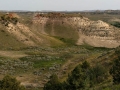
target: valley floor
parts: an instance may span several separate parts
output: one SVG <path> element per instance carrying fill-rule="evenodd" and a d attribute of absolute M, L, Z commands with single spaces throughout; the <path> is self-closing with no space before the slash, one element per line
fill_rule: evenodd
<path fill-rule="evenodd" d="M 102 53 L 105 53 L 108 49 L 96 48 L 89 46 L 66 46 L 64 47 L 57 47 L 53 48 L 49 47 L 28 48 L 23 50 L 15 51 L 0 51 L 0 76 L 1 78 L 6 75 L 10 75 L 16 77 L 21 83 L 23 85 L 27 87 L 34 88 L 34 87 L 38 88 L 42 88 L 47 81 L 48 81 L 50 76 L 54 73 L 56 73 L 58 76 L 61 82 L 66 80 L 66 77 L 67 79 L 69 73 L 79 64 L 86 60 L 94 65 L 98 62 L 93 60 L 102 55 Z"/>

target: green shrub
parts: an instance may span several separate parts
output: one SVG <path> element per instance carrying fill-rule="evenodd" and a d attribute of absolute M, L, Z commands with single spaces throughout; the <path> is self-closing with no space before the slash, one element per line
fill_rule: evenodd
<path fill-rule="evenodd" d="M 120 56 L 119 58 L 115 60 L 111 69 L 110 70 L 110 74 L 112 75 L 113 79 L 113 83 L 116 84 L 120 84 Z"/>
<path fill-rule="evenodd" d="M 62 90 L 62 84 L 60 83 L 56 74 L 53 74 L 50 78 L 50 79 L 45 85 L 43 89 L 44 90 Z"/>
<path fill-rule="evenodd" d="M 25 90 L 25 88 L 24 87 L 19 84 L 21 83 L 17 81 L 16 78 L 13 78 L 9 76 L 5 76 L 3 79 L 3 80 L 0 81 L 0 90 Z"/>
<path fill-rule="evenodd" d="M 81 64 L 83 65 L 79 65 L 71 72 L 72 73 L 68 75 L 67 84 L 67 89 L 65 90 L 78 90 L 85 89 L 89 87 L 89 77 L 87 75 L 87 73 L 86 73 L 89 68 L 89 66 L 88 61 L 87 63 L 86 61 Z"/>
<path fill-rule="evenodd" d="M 45 85 L 44 90 L 48 90 L 46 89 L 51 90 L 89 90 L 89 88 L 93 87 L 93 86 L 98 84 L 104 81 L 107 75 L 106 73 L 107 73 L 106 69 L 99 65 L 93 66 L 95 67 L 90 67 L 90 64 L 86 61 L 76 67 L 75 68 L 71 73 L 72 74 L 69 74 L 67 79 L 66 82 L 60 83 L 59 82 L 56 75 L 55 77 L 54 75 L 54 79 L 53 76 L 48 83 Z"/>
<path fill-rule="evenodd" d="M 120 22 L 115 22 L 110 25 L 112 25 L 116 27 L 120 28 Z"/>
<path fill-rule="evenodd" d="M 105 79 L 106 78 L 107 80 L 106 76 L 107 78 L 107 70 L 103 67 L 99 65 L 95 65 L 97 66 L 90 68 L 88 72 L 87 73 L 90 79 L 90 85 L 92 86 L 99 83 L 103 82 Z"/>

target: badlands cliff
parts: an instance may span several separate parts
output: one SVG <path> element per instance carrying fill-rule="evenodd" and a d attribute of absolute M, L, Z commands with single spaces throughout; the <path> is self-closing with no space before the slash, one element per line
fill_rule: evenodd
<path fill-rule="evenodd" d="M 36 24 L 41 25 L 42 29 L 41 27 L 41 33 L 44 33 L 54 36 L 66 37 L 65 38 L 67 37 L 63 35 L 64 34 L 68 35 L 69 34 L 68 38 L 71 38 L 76 40 L 76 44 L 79 45 L 83 44 L 87 44 L 98 47 L 106 47 L 111 48 L 116 47 L 120 45 L 120 31 L 119 29 L 108 24 L 100 20 L 96 21 L 88 20 L 90 19 L 80 16 L 82 17 L 57 17 L 53 18 L 45 17 L 38 17 L 33 18 L 33 23 Z M 50 27 L 49 30 L 46 30 L 46 26 L 48 25 Z M 68 28 L 63 27 L 66 25 L 66 27 L 69 27 L 73 29 L 71 30 L 72 29 L 67 30 Z M 61 29 L 59 29 L 55 27 L 59 27 Z M 72 33 L 71 31 L 72 31 L 73 31 Z M 71 33 L 70 35 L 70 31 Z M 62 34 L 60 34 L 61 32 Z"/>
<path fill-rule="evenodd" d="M 48 46 L 65 45 L 65 41 L 64 43 L 61 39 L 65 39 L 73 40 L 74 42 L 74 44 L 81 45 L 86 44 L 97 47 L 103 47 L 114 48 L 120 45 L 120 29 L 117 28 L 108 24 L 107 23 L 100 20 L 96 21 L 93 21 L 87 18 L 80 15 L 79 16 L 75 16 L 62 14 L 57 14 L 51 13 L 53 14 L 37 14 L 33 15 L 31 19 L 28 21 L 31 23 L 24 23 L 20 21 L 26 19 L 18 15 L 19 17 L 17 22 L 16 19 L 17 17 L 9 16 L 1 17 L 0 22 L 1 33 L 3 31 L 13 38 L 15 39 L 14 42 L 18 43 L 18 42 L 27 47 L 28 46 Z M 10 41 L 9 45 L 14 46 Z M 4 31 L 3 29 L 4 26 Z M 59 36 L 59 40 L 58 38 Z"/>

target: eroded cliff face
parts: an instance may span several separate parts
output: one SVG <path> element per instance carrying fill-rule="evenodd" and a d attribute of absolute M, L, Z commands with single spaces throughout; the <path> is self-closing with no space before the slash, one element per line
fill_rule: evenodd
<path fill-rule="evenodd" d="M 45 17 L 41 17 L 37 18 L 34 17 L 32 20 L 33 24 L 33 27 L 37 27 L 35 28 L 41 32 L 39 33 L 46 34 L 47 34 L 44 29 L 47 22 L 49 18 Z"/>
<path fill-rule="evenodd" d="M 47 23 L 45 23 L 47 20 L 45 17 L 42 21 L 40 18 L 40 23 L 38 24 L 34 22 L 35 23 L 31 24 L 19 22 L 18 18 L 14 17 L 13 16 L 12 14 L 7 14 L 1 17 L 0 18 L 0 34 L 4 34 L 1 36 L 0 37 L 3 41 L 4 39 L 4 43 L 8 46 L 4 48 L 9 48 L 11 45 L 11 47 L 15 47 L 17 45 L 14 45 L 14 43 L 18 43 L 17 46 L 18 48 L 21 47 L 38 46 L 52 46 L 61 45 L 65 44 L 61 41 L 53 37 L 52 37 L 46 33 L 44 31 L 44 25 Z M 8 40 L 6 40 L 6 37 L 10 39 L 9 40 L 10 43 L 8 45 Z M 22 18 L 22 17 L 19 18 L 20 20 L 25 20 L 23 19 Z"/>
<path fill-rule="evenodd" d="M 74 22 L 71 25 L 75 26 L 77 29 L 79 34 L 79 38 L 77 44 L 79 45 L 85 43 L 93 46 L 100 47 L 106 47 L 111 48 L 116 47 L 120 45 L 120 31 L 119 29 L 112 26 L 100 20 L 96 21 L 92 21 L 88 19 L 83 17 L 84 18 L 73 17 L 75 18 L 71 18 L 70 21 L 70 22 Z"/>
<path fill-rule="evenodd" d="M 5 15 L 4 19 L 1 18 L 0 21 L 1 26 L 3 26 L 7 29 L 4 30 L 5 34 L 8 33 L 9 33 L 8 35 L 14 38 L 14 42 L 15 40 L 17 44 L 19 42 L 22 44 L 28 46 L 37 46 L 44 45 L 42 46 L 62 45 L 66 43 L 62 41 L 57 38 L 59 37 L 63 39 L 70 39 L 74 41 L 77 45 L 88 44 L 97 47 L 105 47 L 112 48 L 116 47 L 120 45 L 120 30 L 100 20 L 96 21 L 93 21 L 89 19 L 82 16 L 71 16 L 63 14 L 64 15 L 58 14 L 46 14 L 34 16 L 34 14 L 31 22 L 30 20 L 31 24 L 27 24 L 20 22 L 16 22 L 17 19 L 12 17 L 11 19 L 5 18 L 10 16 L 9 15 L 8 13 L 6 17 Z M 22 20 L 22 17 L 20 17 L 18 18 Z M 13 45 L 12 43 L 11 45 Z M 10 15 L 11 17 L 11 14 Z M 2 29 L 1 30 L 2 32 Z"/>
<path fill-rule="evenodd" d="M 66 25 L 66 27 L 71 27 L 73 29 L 74 27 L 74 32 L 77 32 L 76 37 L 78 34 L 78 38 L 76 38 L 74 39 L 77 39 L 76 42 L 77 45 L 81 45 L 85 43 L 93 46 L 100 47 L 105 47 L 112 48 L 116 47 L 120 45 L 120 31 L 119 29 L 112 26 L 100 20 L 96 21 L 92 21 L 87 18 L 83 17 L 65 17 L 57 18 L 57 17 L 50 19 L 52 18 L 46 17 L 40 17 L 38 18 L 34 18 L 33 21 L 34 24 L 38 24 L 42 25 L 43 28 L 41 29 L 41 33 L 45 33 L 49 35 L 58 36 L 60 35 L 57 33 L 60 32 L 58 33 L 63 33 L 67 35 L 69 33 L 70 38 L 73 38 L 75 37 L 74 36 L 72 37 L 72 33 L 70 36 L 70 30 L 64 30 L 67 28 L 62 28 L 60 27 L 59 31 L 58 32 L 57 31 L 55 27 L 56 27 L 57 23 L 58 24 L 60 25 L 58 26 L 57 27 Z M 45 29 L 46 23 L 47 25 L 49 21 L 49 23 L 50 27 L 48 31 L 46 30 Z M 62 31 L 66 31 L 67 32 L 62 32 Z M 63 37 L 65 37 L 64 35 Z"/>
<path fill-rule="evenodd" d="M 24 25 L 20 23 L 18 23 L 15 25 L 11 23 L 9 23 L 7 29 L 6 30 L 20 42 L 24 43 L 26 45 L 30 46 L 34 46 L 37 44 L 31 39 L 34 38 L 37 40 L 39 41 L 37 42 L 43 41 L 33 33 L 32 33 L 30 29 Z"/>

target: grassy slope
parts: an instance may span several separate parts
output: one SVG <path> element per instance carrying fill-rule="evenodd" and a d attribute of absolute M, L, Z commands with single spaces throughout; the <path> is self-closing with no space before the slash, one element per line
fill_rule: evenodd
<path fill-rule="evenodd" d="M 96 20 L 101 20 L 105 22 L 110 23 L 109 21 L 110 21 L 111 19 L 118 18 L 119 20 L 120 16 L 119 14 L 114 15 L 116 14 L 83 14 L 84 16 L 92 20 L 98 21 Z"/>
<path fill-rule="evenodd" d="M 61 19 L 57 19 L 53 21 L 54 20 L 49 19 L 46 24 L 45 28 L 45 32 L 46 32 L 51 35 L 54 36 L 59 37 L 59 40 L 61 38 L 66 39 L 70 39 L 74 41 L 74 44 L 76 42 L 78 38 L 78 34 L 77 31 L 74 30 L 76 29 L 71 26 L 63 22 L 64 21 L 60 18 Z"/>
<path fill-rule="evenodd" d="M 5 31 L 5 27 L 4 26 L 0 24 L 0 49 L 1 49 L 5 48 L 3 49 L 7 48 L 5 49 L 11 48 L 9 47 L 16 48 L 23 47 L 24 45 L 20 42 L 15 39 L 15 38 Z"/>
<path fill-rule="evenodd" d="M 26 26 L 30 28 L 31 32 L 32 32 L 37 36 L 42 39 L 42 43 L 41 43 L 34 39 L 34 37 L 30 40 L 34 41 L 38 46 L 57 46 L 64 45 L 64 43 L 60 40 L 55 38 L 48 35 L 45 35 L 41 33 L 41 32 L 36 29 L 37 27 L 34 26 L 34 27 L 31 28 L 31 26 L 33 26 L 32 23 L 31 18 L 32 20 L 32 14 L 26 14 L 22 13 L 22 15 L 21 13 L 18 21 Z M 16 48 L 19 49 L 20 47 L 23 48 L 23 47 L 27 47 L 27 46 L 23 44 L 23 43 L 19 41 L 13 36 L 11 35 L 13 34 L 10 34 L 4 30 L 6 30 L 6 27 L 1 24 L 0 25 L 0 40 L 1 44 L 0 45 L 0 49 Z M 1 16 L 2 14 L 3 13 L 0 14 Z M 26 36 L 28 35 L 26 34 L 25 34 Z M 24 35 L 24 32 L 23 33 Z"/>
<path fill-rule="evenodd" d="M 64 45 L 64 43 L 58 39 L 55 38 L 51 36 L 46 34 L 42 34 L 40 30 L 36 28 L 38 27 L 37 26 L 35 27 L 33 23 L 32 28 L 32 32 L 34 33 L 39 37 L 43 39 L 43 40 L 42 44 L 39 45 L 45 46 L 43 45 L 50 46 L 57 46 Z M 36 43 L 37 43 L 37 42 L 36 41 Z"/>
<path fill-rule="evenodd" d="M 20 19 L 20 22 L 24 24 L 30 28 L 32 32 L 42 39 L 43 39 L 43 40 L 42 44 L 38 43 L 36 40 L 32 40 L 35 41 L 38 45 L 43 46 L 59 46 L 64 45 L 64 43 L 58 39 L 55 38 L 48 35 L 46 35 L 41 33 L 41 29 L 43 29 L 41 25 L 37 24 L 37 25 L 32 23 L 32 21 L 33 13 L 28 14 L 24 13 L 20 14 L 19 14 L 22 19 Z"/>

